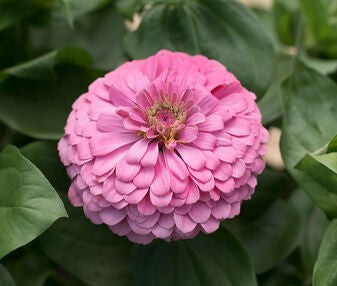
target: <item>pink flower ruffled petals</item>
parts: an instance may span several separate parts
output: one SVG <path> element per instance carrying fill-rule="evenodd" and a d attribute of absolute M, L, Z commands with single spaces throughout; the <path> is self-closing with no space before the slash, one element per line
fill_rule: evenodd
<path fill-rule="evenodd" d="M 263 157 L 266 153 L 268 133 L 261 123 L 261 114 L 255 102 L 256 96 L 244 88 L 237 79 L 218 62 L 199 55 L 191 56 L 184 53 L 164 50 L 149 58 L 126 63 L 90 84 L 88 92 L 77 99 L 68 118 L 64 134 L 58 145 L 60 157 L 72 182 L 67 196 L 74 206 L 83 208 L 84 213 L 94 224 L 106 224 L 112 232 L 138 243 L 146 244 L 157 238 L 169 240 L 192 238 L 200 232 L 211 233 L 217 230 L 221 220 L 232 218 L 239 214 L 242 201 L 251 198 L 257 183 L 256 176 L 263 171 L 265 164 Z"/>

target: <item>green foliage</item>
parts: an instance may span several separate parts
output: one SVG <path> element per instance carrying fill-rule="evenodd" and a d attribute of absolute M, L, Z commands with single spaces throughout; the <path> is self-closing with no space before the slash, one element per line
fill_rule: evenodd
<path fill-rule="evenodd" d="M 58 222 L 40 238 L 41 247 L 48 257 L 86 283 L 93 286 L 120 285 L 132 285 L 132 276 L 130 270 L 131 244 L 126 238 L 120 238 L 113 234 L 105 227 L 92 224 L 89 220 L 85 218 L 83 213 L 80 209 L 74 210 L 72 208 L 69 212 L 69 219 Z"/>
<path fill-rule="evenodd" d="M 0 268 L 0 286 L 90 286 L 213 285 L 230 286 L 337 286 L 337 281 L 337 124 L 337 0 L 274 0 L 272 9 L 252 8 L 235 0 L 0 0 Z M 281 151 L 286 169 L 277 171 L 269 165 L 258 178 L 258 185 L 252 199 L 243 203 L 240 217 L 223 222 L 219 230 L 211 235 L 200 234 L 194 239 L 170 242 L 156 241 L 146 246 L 132 244 L 125 238 L 112 234 L 107 227 L 95 225 L 85 218 L 83 211 L 69 207 L 66 195 L 70 182 L 57 152 L 57 140 L 62 136 L 65 123 L 74 101 L 85 92 L 92 81 L 126 61 L 150 56 L 161 49 L 168 49 L 203 55 L 221 62 L 250 90 L 256 93 L 264 125 L 282 127 Z M 125 22 L 133 19 L 136 12 L 141 16 L 140 26 L 133 31 L 127 31 Z M 62 202 L 66 203 L 69 219 L 59 219 L 68 215 Z"/>
<path fill-rule="evenodd" d="M 141 58 L 149 56 L 161 49 L 179 50 L 193 54 L 203 54 L 209 57 L 214 58 L 225 64 L 227 68 L 237 76 L 247 88 L 256 92 L 258 96 L 262 95 L 266 88 L 270 79 L 273 67 L 273 54 L 272 45 L 261 24 L 249 9 L 233 0 L 210 0 L 190 1 L 168 1 L 154 5 L 151 9 L 145 10 L 141 24 L 138 30 L 128 34 L 125 40 L 127 53 L 134 58 Z M 248 66 L 251 72 L 246 72 Z"/>
<path fill-rule="evenodd" d="M 67 216 L 65 210 L 61 201 L 53 188 L 40 171 L 34 165 L 21 155 L 18 149 L 8 145 L 0 154 L 0 222 L 2 235 L 0 237 L 0 258 L 17 248 L 29 242 L 38 236 L 50 226 L 58 218 Z"/>
<path fill-rule="evenodd" d="M 15 283 L 10 275 L 8 271 L 4 266 L 0 264 L 0 285 L 7 286 L 15 286 Z"/>
<path fill-rule="evenodd" d="M 333 187 L 333 191 L 320 184 L 312 175 L 297 169 L 296 165 L 300 159 L 308 153 L 314 152 L 328 143 L 336 133 L 337 107 L 337 85 L 331 80 L 306 67 L 300 61 L 296 61 L 292 76 L 283 84 L 283 100 L 285 109 L 281 147 L 283 158 L 288 169 L 292 175 L 308 194 L 328 215 L 333 217 L 337 215 L 337 198 L 336 187 Z M 311 155 L 307 155 L 307 161 L 315 160 Z M 304 169 L 304 163 L 301 163 L 298 167 Z"/>
<path fill-rule="evenodd" d="M 256 219 L 247 221 L 240 218 L 230 222 L 224 222 L 240 239 L 248 249 L 253 260 L 256 272 L 258 273 L 262 273 L 274 267 L 284 260 L 295 248 L 298 244 L 301 236 L 302 228 L 302 223 L 300 215 L 296 208 L 291 203 L 282 201 L 277 201 L 262 215 Z"/>
<path fill-rule="evenodd" d="M 196 239 L 169 243 L 159 241 L 148 246 L 136 246 L 133 268 L 138 285 L 188 286 L 193 285 L 201 286 L 206 285 L 223 285 L 250 286 L 257 285 L 251 261 L 247 253 L 237 239 L 225 229 L 221 229 L 214 234 L 206 236 L 201 234 Z"/>
<path fill-rule="evenodd" d="M 4 70 L 3 75 L 4 79 L 0 84 L 0 119 L 13 129 L 35 138 L 50 139 L 58 139 L 62 134 L 66 119 L 71 109 L 71 105 L 78 96 L 86 90 L 90 82 L 100 75 L 100 72 L 90 67 L 91 58 L 87 53 L 78 48 L 69 47 L 55 51 L 23 64 Z"/>
<path fill-rule="evenodd" d="M 318 258 L 316 262 L 314 270 L 313 285 L 316 286 L 331 286 L 336 285 L 337 281 L 337 277 L 336 273 L 337 265 L 336 255 L 337 249 L 337 243 L 336 239 L 337 235 L 337 220 L 333 220 L 330 224 L 324 236 L 319 252 Z"/>

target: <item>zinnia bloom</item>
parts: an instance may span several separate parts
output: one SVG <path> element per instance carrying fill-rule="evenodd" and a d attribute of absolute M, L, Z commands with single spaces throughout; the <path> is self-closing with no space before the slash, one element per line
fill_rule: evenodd
<path fill-rule="evenodd" d="M 210 233 L 218 229 L 221 220 L 232 218 L 239 214 L 242 201 L 250 198 L 257 183 L 256 176 L 263 171 L 265 165 L 262 157 L 266 152 L 268 133 L 261 124 L 261 115 L 255 102 L 256 96 L 241 86 L 239 81 L 218 62 L 200 55 L 192 56 L 179 52 L 162 51 L 144 60 L 137 60 L 125 63 L 115 70 L 96 80 L 89 87 L 89 91 L 78 98 L 74 103 L 65 128 L 65 133 L 58 145 L 60 156 L 72 180 L 68 195 L 72 205 L 82 207 L 86 216 L 95 224 L 105 224 L 115 233 L 122 236 L 126 235 L 131 241 L 146 244 L 157 238 L 168 240 L 194 237 L 199 231 Z"/>

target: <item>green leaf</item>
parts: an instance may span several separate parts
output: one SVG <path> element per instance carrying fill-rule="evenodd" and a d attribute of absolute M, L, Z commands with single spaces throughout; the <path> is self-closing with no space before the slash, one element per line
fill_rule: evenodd
<path fill-rule="evenodd" d="M 52 263 L 42 254 L 35 250 L 34 251 L 30 251 L 23 256 L 7 264 L 8 269 L 9 269 L 12 276 L 15 281 L 17 286 L 43 286 L 47 278 L 51 275 L 54 270 Z M 0 283 L 1 286 L 3 285 Z"/>
<path fill-rule="evenodd" d="M 7 146 L 0 154 L 0 224 L 2 229 L 0 239 L 0 258 L 17 248 L 29 242 L 34 239 L 47 229 L 56 219 L 67 216 L 62 202 L 53 188 L 44 176 L 34 165 L 21 155 L 18 149 L 12 146 Z"/>
<path fill-rule="evenodd" d="M 254 262 L 255 268 L 257 273 L 262 273 L 274 267 L 284 260 L 295 248 L 298 244 L 300 240 L 302 231 L 302 222 L 301 217 L 296 208 L 291 203 L 279 200 L 270 207 L 267 212 L 255 220 L 247 222 L 239 217 L 235 220 L 231 221 L 225 221 L 224 225 L 234 232 L 248 249 Z"/>
<path fill-rule="evenodd" d="M 336 152 L 337 152 L 337 134 L 331 141 L 328 146 L 327 151 L 327 153 Z"/>
<path fill-rule="evenodd" d="M 286 45 L 293 46 L 295 45 L 295 38 L 297 33 L 298 25 L 301 13 L 300 12 L 300 5 L 298 0 L 275 0 L 273 4 L 274 23 L 278 36 L 282 43 Z"/>
<path fill-rule="evenodd" d="M 337 214 L 337 194 L 329 192 L 309 175 L 303 171 L 295 169 L 295 166 L 302 157 L 307 153 L 311 153 L 324 146 L 336 135 L 337 109 L 337 86 L 332 80 L 308 68 L 298 60 L 295 65 L 293 75 L 282 85 L 282 90 L 285 113 L 283 123 L 283 127 L 281 141 L 281 151 L 286 167 L 299 184 L 308 194 L 328 215 L 333 216 Z"/>
<path fill-rule="evenodd" d="M 64 6 L 65 6 L 66 10 L 68 10 L 66 16 L 69 21 L 69 17 L 71 17 L 71 21 L 82 16 L 99 9 L 104 6 L 108 3 L 112 1 L 113 0 L 62 0 Z M 56 11 L 57 14 L 60 11 Z"/>
<path fill-rule="evenodd" d="M 15 283 L 7 270 L 4 266 L 0 264 L 0 285 L 3 286 L 15 286 Z"/>
<path fill-rule="evenodd" d="M 274 269 L 266 275 L 259 279 L 259 286 L 292 286 L 307 285 L 305 284 L 303 285 L 301 277 L 301 273 L 291 264 L 287 262 L 283 263 Z"/>
<path fill-rule="evenodd" d="M 40 141 L 36 141 L 25 146 L 21 150 L 22 154 L 38 167 L 58 192 L 67 192 L 70 184 L 69 178 L 66 173 L 66 170 L 60 160 L 57 149 L 57 142 Z"/>
<path fill-rule="evenodd" d="M 69 27 L 67 21 L 60 19 L 59 13 L 54 13 L 49 24 L 43 27 L 39 27 L 31 29 L 31 44 L 34 49 L 41 50 L 57 49 L 67 45 L 74 45 L 90 52 L 94 59 L 95 66 L 104 69 L 113 69 L 123 61 L 124 51 L 122 41 L 126 31 L 124 23 L 124 19 L 115 12 L 115 7 L 111 4 L 102 6 L 108 1 L 100 1 L 101 3 L 96 9 L 88 11 L 85 15 L 80 15 L 74 19 L 73 28 Z"/>
<path fill-rule="evenodd" d="M 131 249 L 132 244 L 128 242 L 126 238 L 122 238 L 118 237 L 109 231 L 107 227 L 94 225 L 84 217 L 82 210 L 72 208 L 69 212 L 70 218 L 56 223 L 53 227 L 40 238 L 40 243 L 43 250 L 51 259 L 84 282 L 91 286 L 121 285 L 125 286 L 132 285 L 132 279 L 129 267 L 130 263 Z"/>
<path fill-rule="evenodd" d="M 330 224 L 324 236 L 319 252 L 318 258 L 315 265 L 314 269 L 313 280 L 313 286 L 333 286 L 337 285 L 337 262 L 336 258 L 337 252 L 337 220 L 333 220 Z"/>
<path fill-rule="evenodd" d="M 293 57 L 286 54 L 279 54 L 277 57 L 275 67 L 271 81 L 270 85 L 267 90 L 265 94 L 258 102 L 259 107 L 261 111 L 262 115 L 263 124 L 268 124 L 280 117 L 283 113 L 281 101 L 281 85 L 284 80 L 291 74 L 292 67 Z"/>
<path fill-rule="evenodd" d="M 285 175 L 280 172 L 275 171 L 267 167 L 262 174 L 258 176 L 258 183 L 256 187 L 256 191 L 250 200 L 244 201 L 241 209 L 240 218 L 244 220 L 251 221 L 256 219 L 260 216 L 266 213 L 268 209 L 272 206 L 274 201 L 278 198 L 281 193 L 286 187 L 288 183 Z"/>
<path fill-rule="evenodd" d="M 67 64 L 71 64 L 75 66 L 90 67 L 92 63 L 92 60 L 89 54 L 88 54 L 83 50 L 73 47 L 68 47 L 44 55 L 31 61 L 6 69 L 4 72 L 8 75 L 24 79 L 31 79 L 35 80 L 44 79 L 57 79 L 57 77 L 55 69 L 57 65 Z"/>
<path fill-rule="evenodd" d="M 301 241 L 299 248 L 300 259 L 302 272 L 303 272 L 302 277 L 306 283 L 305 285 L 311 285 L 311 282 L 314 264 L 316 260 L 318 253 L 319 248 L 325 231 L 329 223 L 329 222 L 322 210 L 315 206 L 305 193 L 303 190 L 298 190 L 294 192 L 291 198 L 292 203 L 295 205 L 301 214 L 303 219 L 304 225 Z"/>
<path fill-rule="evenodd" d="M 273 67 L 273 54 L 272 43 L 263 27 L 254 14 L 244 5 L 232 0 L 225 0 L 175 1 L 171 0 L 166 4 L 154 4 L 152 8 L 144 11 L 140 27 L 134 32 L 128 34 L 125 39 L 125 48 L 132 58 L 142 58 L 147 57 L 162 49 L 176 50 L 194 54 L 202 54 L 221 62 L 242 81 L 244 86 L 261 96 L 266 89 L 270 81 Z"/>
<path fill-rule="evenodd" d="M 295 167 L 306 173 L 305 174 L 311 178 L 309 179 L 313 182 L 313 186 L 319 186 L 319 189 L 313 190 L 315 193 L 315 201 L 330 215 L 328 216 L 337 217 L 337 188 L 336 190 L 337 182 L 337 153 L 330 153 L 328 154 L 318 155 L 306 154 L 302 160 Z"/>
<path fill-rule="evenodd" d="M 310 37 L 308 40 L 308 45 L 313 49 L 315 53 L 321 54 L 332 58 L 336 58 L 337 54 L 337 35 L 336 31 L 337 29 L 337 0 L 322 0 L 318 1 L 306 0 L 300 0 L 302 10 L 308 27 L 310 31 Z"/>
<path fill-rule="evenodd" d="M 132 20 L 133 15 L 139 11 L 142 7 L 146 1 L 144 0 L 117 0 L 116 3 L 116 9 L 118 13 L 130 20 Z"/>
<path fill-rule="evenodd" d="M 252 264 L 248 255 L 236 238 L 225 229 L 221 229 L 211 235 L 200 235 L 193 239 L 167 243 L 163 241 L 157 241 L 147 246 L 136 246 L 133 264 L 133 269 L 138 285 L 155 286 L 159 285 L 166 286 L 180 286 L 225 285 L 246 286 L 257 285 Z"/>
<path fill-rule="evenodd" d="M 8 28 L 15 24 L 22 19 L 33 15 L 37 12 L 42 13 L 49 10 L 53 6 L 55 2 L 54 0 L 2 0 L 0 4 L 0 31 Z"/>
<path fill-rule="evenodd" d="M 11 68 L 6 70 L 7 77 L 0 85 L 0 119 L 13 129 L 22 133 L 36 138 L 49 139 L 59 139 L 63 133 L 65 123 L 71 109 L 72 104 L 83 92 L 87 90 L 89 84 L 102 73 L 88 67 L 90 59 L 87 53 L 77 48 L 65 48 L 16 67 Z"/>

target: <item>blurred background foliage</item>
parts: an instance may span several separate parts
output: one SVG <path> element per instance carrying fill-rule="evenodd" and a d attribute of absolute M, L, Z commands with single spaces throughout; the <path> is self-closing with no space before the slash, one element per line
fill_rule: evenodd
<path fill-rule="evenodd" d="M 0 0 L 0 151 L 0 286 L 36 286 L 185 285 L 337 286 L 337 222 L 337 137 L 337 0 L 285 0 L 263 1 L 268 5 L 262 5 L 260 1 L 208 0 Z M 281 150 L 283 160 L 275 164 L 269 159 L 277 157 L 278 143 L 270 146 L 266 170 L 258 179 L 257 191 L 251 200 L 244 203 L 241 215 L 233 220 L 223 222 L 223 227 L 212 236 L 199 235 L 196 239 L 169 243 L 158 241 L 146 247 L 133 245 L 124 238 L 117 237 L 104 227 L 91 224 L 80 211 L 69 206 L 66 196 L 69 180 L 58 158 L 56 143 L 61 135 L 73 102 L 93 80 L 128 60 L 146 57 L 161 49 L 179 50 L 193 54 L 203 54 L 221 62 L 242 81 L 245 86 L 256 93 L 266 128 L 282 129 Z M 23 188 L 28 180 L 32 186 L 29 190 Z M 29 212 L 24 213 L 13 206 L 17 206 Z M 17 147 L 4 147 L 10 144 Z"/>

